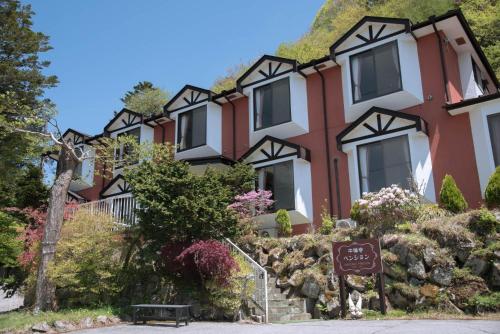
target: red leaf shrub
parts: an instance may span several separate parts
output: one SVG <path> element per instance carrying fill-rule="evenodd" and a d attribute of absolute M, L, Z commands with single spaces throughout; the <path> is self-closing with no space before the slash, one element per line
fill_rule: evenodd
<path fill-rule="evenodd" d="M 238 265 L 231 255 L 228 247 L 220 242 L 215 240 L 208 240 L 206 241 L 197 241 L 183 251 L 176 259 L 184 268 L 194 267 L 202 280 L 216 279 L 220 284 L 225 284 L 230 276 L 233 270 L 240 270 Z"/>
<path fill-rule="evenodd" d="M 162 263 L 165 271 L 170 274 L 180 274 L 183 276 L 188 276 L 190 273 L 195 272 L 194 262 L 190 267 L 186 267 L 176 258 L 190 245 L 185 243 L 170 243 L 162 247 L 161 252 Z"/>

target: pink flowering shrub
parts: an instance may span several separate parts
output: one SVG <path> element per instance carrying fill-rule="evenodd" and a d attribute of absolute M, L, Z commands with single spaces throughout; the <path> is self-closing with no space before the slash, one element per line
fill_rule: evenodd
<path fill-rule="evenodd" d="M 408 190 L 405 190 L 396 185 L 391 185 L 390 187 L 382 188 L 379 192 L 373 193 L 364 193 L 361 199 L 357 200 L 354 204 L 351 210 L 351 218 L 357 221 L 360 225 L 364 225 L 379 232 L 384 232 L 385 230 L 393 228 L 396 224 L 415 220 L 418 212 L 418 207 L 420 203 L 418 195 Z"/>
<path fill-rule="evenodd" d="M 235 196 L 235 202 L 229 205 L 228 208 L 232 209 L 238 214 L 240 218 L 249 218 L 261 215 L 267 213 L 274 202 L 271 198 L 273 193 L 270 191 L 258 189 L 257 191 L 252 191 L 239 195 Z"/>
<path fill-rule="evenodd" d="M 181 264 L 184 268 L 194 268 L 202 281 L 213 280 L 217 281 L 220 284 L 226 284 L 233 271 L 239 270 L 239 266 L 231 255 L 229 248 L 220 242 L 215 240 L 209 240 L 205 241 L 197 241 L 183 251 L 176 257 L 176 261 Z"/>

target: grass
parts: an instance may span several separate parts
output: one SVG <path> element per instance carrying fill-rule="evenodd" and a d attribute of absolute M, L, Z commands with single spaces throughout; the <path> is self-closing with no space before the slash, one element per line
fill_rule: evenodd
<path fill-rule="evenodd" d="M 386 315 L 382 315 L 381 313 L 377 311 L 363 309 L 364 318 L 362 319 L 367 320 L 421 320 L 425 319 L 438 320 L 500 320 L 500 313 L 489 313 L 481 315 L 459 314 L 448 313 L 436 311 L 419 311 L 408 313 L 403 310 L 394 310 L 388 311 Z"/>
<path fill-rule="evenodd" d="M 95 318 L 100 315 L 112 316 L 119 314 L 118 310 L 110 307 L 103 307 L 105 308 L 91 309 L 73 309 L 61 310 L 57 312 L 41 312 L 36 315 L 29 311 L 13 311 L 0 314 L 0 333 L 3 333 L 14 330 L 27 329 L 38 323 L 45 322 L 51 324 L 58 320 L 72 321 L 76 322 L 87 317 Z"/>

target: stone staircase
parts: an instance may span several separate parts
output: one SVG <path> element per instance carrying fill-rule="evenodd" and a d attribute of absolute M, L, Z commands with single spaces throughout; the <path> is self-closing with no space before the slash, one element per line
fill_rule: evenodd
<path fill-rule="evenodd" d="M 282 293 L 281 289 L 276 286 L 276 278 L 270 276 L 268 279 L 268 294 L 269 322 L 292 321 L 308 320 L 312 318 L 310 313 L 307 313 L 306 308 L 306 303 L 305 299 L 296 297 L 288 298 L 286 293 Z"/>

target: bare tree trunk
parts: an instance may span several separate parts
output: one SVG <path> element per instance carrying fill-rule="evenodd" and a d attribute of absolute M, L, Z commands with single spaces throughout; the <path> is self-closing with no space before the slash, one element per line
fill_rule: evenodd
<path fill-rule="evenodd" d="M 71 148 L 65 146 L 61 146 L 57 167 L 56 178 L 54 184 L 51 189 L 48 210 L 47 219 L 42 240 L 40 262 L 38 268 L 36 284 L 34 312 L 53 309 L 55 306 L 55 289 L 46 276 L 49 263 L 54 259 L 56 249 L 56 245 L 60 237 L 60 233 L 63 222 L 65 205 L 67 193 L 75 170 L 79 162 L 71 152 Z"/>

